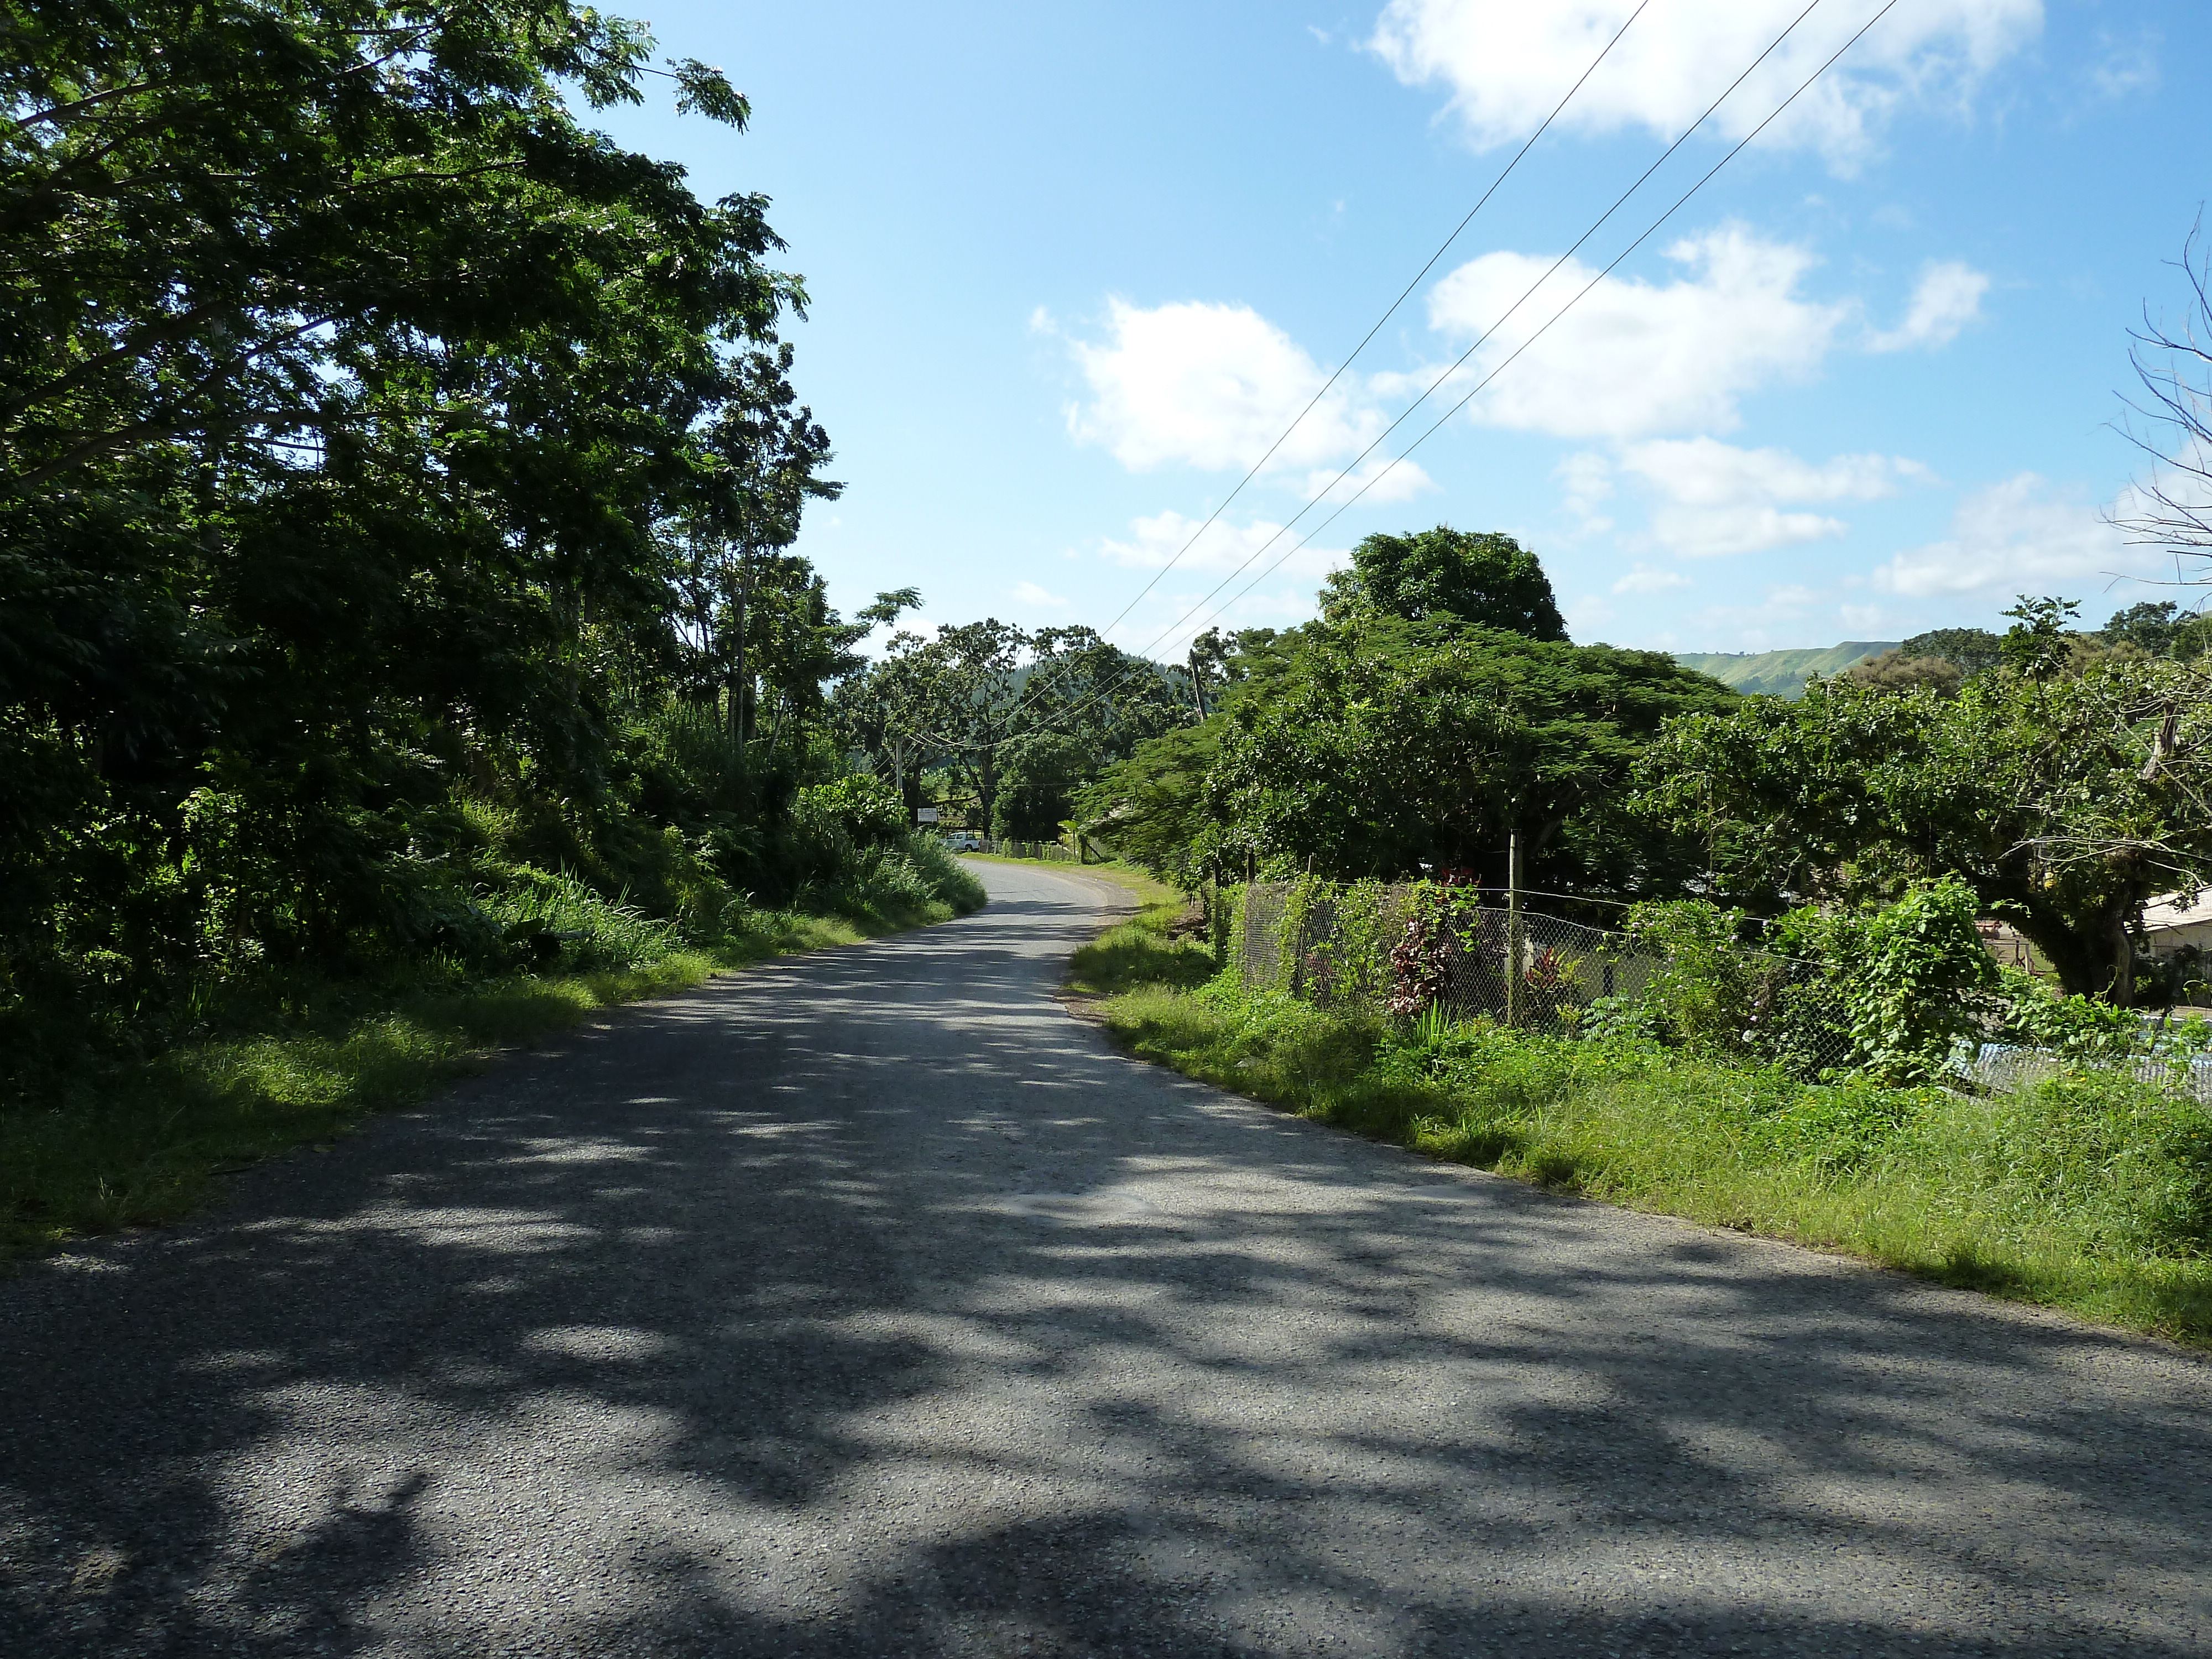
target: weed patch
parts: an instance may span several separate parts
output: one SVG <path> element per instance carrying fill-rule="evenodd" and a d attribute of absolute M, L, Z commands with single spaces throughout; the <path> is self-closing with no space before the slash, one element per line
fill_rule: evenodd
<path fill-rule="evenodd" d="M 1609 1202 L 1832 1249 L 1948 1284 L 2064 1309 L 2114 1325 L 2212 1346 L 2212 1116 L 2195 1102 L 2112 1072 L 2079 1071 L 2012 1095 L 1972 1096 L 1929 1087 L 1803 1084 L 1781 1071 L 1625 1038 L 1591 1041 L 1516 1033 L 1486 1024 L 1402 1023 L 1328 1012 L 1281 994 L 1247 994 L 1223 979 L 1191 991 L 1157 983 L 1118 994 L 1104 1006 L 1108 1028 L 1134 1054 L 1285 1109 L 1431 1155 Z"/>

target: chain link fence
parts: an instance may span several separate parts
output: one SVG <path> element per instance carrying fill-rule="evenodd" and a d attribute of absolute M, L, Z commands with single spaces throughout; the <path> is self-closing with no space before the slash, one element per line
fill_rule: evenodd
<path fill-rule="evenodd" d="M 1060 843 L 981 837 L 978 839 L 978 850 L 988 854 L 1012 858 L 1075 864 L 1080 861 L 1075 853 Z"/>
<path fill-rule="evenodd" d="M 2077 1067 L 2055 1053 L 2006 1043 L 1982 1042 L 1971 1055 L 1960 1054 L 1958 1068 L 1985 1089 L 1998 1092 L 2023 1089 Z M 2202 1103 L 2212 1104 L 2212 1057 L 2199 1055 L 2174 1060 L 2148 1054 L 2107 1064 L 2142 1082 L 2185 1092 Z"/>
<path fill-rule="evenodd" d="M 1810 1080 L 1856 1072 L 1869 1061 L 1815 965 L 1754 950 L 1736 950 L 1721 967 L 1729 982 L 1712 984 L 1716 963 L 1692 969 L 1638 945 L 1628 935 L 1555 916 L 1440 896 L 1436 888 L 1370 883 L 1321 887 L 1260 882 L 1245 886 L 1222 921 L 1240 981 L 1248 991 L 1284 991 L 1317 1006 L 1351 1012 L 1407 1014 L 1439 1006 L 1456 1018 L 1484 1018 L 1518 1029 L 1565 1035 L 1633 1027 L 1640 1011 L 1660 1004 L 1680 1011 L 1703 993 L 1709 1034 L 1727 1048 Z M 1996 1042 L 1966 1041 L 1951 1056 L 1954 1073 L 1993 1091 L 2017 1091 L 2081 1065 L 2052 1051 Z M 2137 1053 L 2095 1063 L 2212 1104 L 2212 1056 L 2161 1054 L 2158 1024 L 2147 1021 Z"/>
<path fill-rule="evenodd" d="M 1540 914 L 1487 906 L 1462 906 L 1437 942 L 1446 987 L 1433 999 L 1462 1017 L 1481 1016 L 1534 1029 L 1555 1029 L 1602 998 L 1640 999 L 1662 959 L 1635 952 L 1623 935 Z M 1247 988 L 1282 988 L 1324 1006 L 1384 1011 L 1396 992 L 1395 973 L 1372 971 L 1385 967 L 1413 925 L 1416 887 L 1382 886 L 1366 897 L 1358 932 L 1373 934 L 1361 963 L 1347 949 L 1346 903 L 1337 897 L 1317 898 L 1298 918 L 1294 938 L 1287 927 L 1291 884 L 1255 884 L 1248 888 L 1240 919 L 1239 963 Z"/>
<path fill-rule="evenodd" d="M 1485 1018 L 1516 1029 L 1561 1034 L 1634 1027 L 1670 969 L 1669 958 L 1639 948 L 1627 934 L 1536 912 L 1460 900 L 1424 919 L 1419 906 L 1436 903 L 1437 889 L 1364 883 L 1309 894 L 1301 906 L 1296 883 L 1254 883 L 1244 888 L 1231 932 L 1240 981 L 1247 989 L 1284 991 L 1321 1006 L 1381 1014 L 1440 1007 L 1459 1018 Z M 1747 951 L 1738 960 L 1740 1003 L 1720 1035 L 1728 1047 L 1809 1079 L 1856 1069 L 1866 1060 L 1837 1008 L 1821 995 L 1808 964 Z"/>

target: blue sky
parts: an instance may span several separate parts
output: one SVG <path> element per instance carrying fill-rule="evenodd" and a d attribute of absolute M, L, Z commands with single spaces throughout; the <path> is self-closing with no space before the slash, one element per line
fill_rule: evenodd
<path fill-rule="evenodd" d="M 1679 650 L 1759 650 L 1993 622 L 2017 591 L 2080 598 L 2091 621 L 2145 596 L 2160 565 L 2104 521 L 2144 461 L 2112 428 L 2141 307 L 2179 317 L 2177 255 L 2212 185 L 2201 134 L 2212 6 L 1904 0 L 1677 215 L 1569 310 L 1559 308 L 1877 9 L 1881 0 L 1826 0 L 1556 276 L 1542 273 L 1791 20 L 1805 0 L 1651 0 L 1561 116 L 1279 453 L 1174 568 L 1161 570 L 1354 347 L 1634 8 L 1635 0 L 1372 0 L 1364 7 L 656 4 L 639 7 L 665 52 L 720 64 L 754 103 L 744 136 L 652 105 L 599 118 L 623 142 L 684 163 L 702 194 L 762 191 L 813 305 L 793 334 L 800 390 L 831 433 L 846 495 L 811 516 L 800 544 L 848 611 L 888 586 L 919 586 L 927 622 L 1109 623 L 1119 643 L 1166 653 L 1207 623 L 1284 625 L 1310 616 L 1317 582 L 1362 534 L 1436 525 L 1510 532 L 1544 558 L 1577 639 Z M 1471 361 L 1477 375 L 1557 312 L 1558 319 L 1433 438 L 1238 599 L 1330 507 L 1316 509 L 1208 604 L 1205 598 L 1534 284 L 1536 292 Z M 1332 504 L 1435 418 L 1425 411 L 1398 429 Z"/>

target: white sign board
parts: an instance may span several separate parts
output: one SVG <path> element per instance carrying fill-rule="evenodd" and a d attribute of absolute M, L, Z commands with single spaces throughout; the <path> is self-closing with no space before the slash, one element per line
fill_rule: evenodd
<path fill-rule="evenodd" d="M 939 809 L 933 807 L 921 807 L 917 810 L 917 821 L 925 823 L 939 822 Z"/>

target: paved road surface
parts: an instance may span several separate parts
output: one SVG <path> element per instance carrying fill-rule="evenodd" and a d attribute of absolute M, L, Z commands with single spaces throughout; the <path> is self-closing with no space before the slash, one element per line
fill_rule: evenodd
<path fill-rule="evenodd" d="M 1110 901 L 1040 872 L 982 866 L 994 902 L 977 917 L 909 938 L 795 960 L 613 1018 L 343 1142 L 252 1173 L 224 1208 L 189 1228 L 118 1242 L 0 1282 L 0 1655 L 1124 1655 L 2212 1654 L 2212 1368 L 2162 1350 L 1797 1252 L 1562 1200 L 1342 1137 L 1120 1059 L 1048 998 L 1062 960 Z"/>

